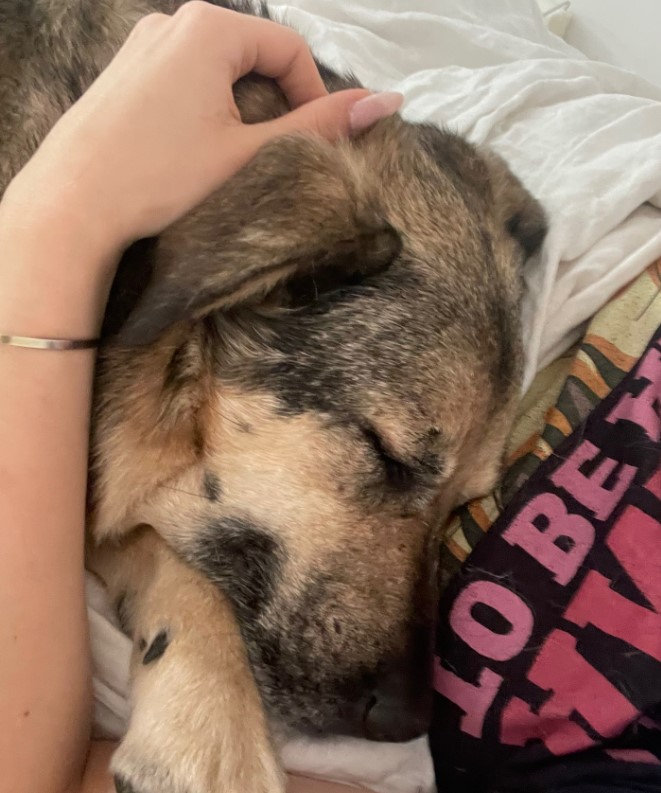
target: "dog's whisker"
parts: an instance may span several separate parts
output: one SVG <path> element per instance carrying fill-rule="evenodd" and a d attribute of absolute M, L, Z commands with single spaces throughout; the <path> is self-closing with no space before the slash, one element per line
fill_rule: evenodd
<path fill-rule="evenodd" d="M 182 494 L 201 499 L 207 501 L 213 502 L 214 499 L 202 493 L 196 493 L 179 488 L 168 485 L 158 485 L 159 489 L 165 489 Z"/>
<path fill-rule="evenodd" d="M 219 410 L 218 415 L 221 420 L 230 424 L 234 426 L 239 430 L 244 431 L 246 426 L 245 422 L 233 418 L 225 414 Z"/>

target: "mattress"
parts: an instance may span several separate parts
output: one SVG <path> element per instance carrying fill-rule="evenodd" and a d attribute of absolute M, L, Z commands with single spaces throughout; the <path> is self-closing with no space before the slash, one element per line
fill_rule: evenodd
<path fill-rule="evenodd" d="M 542 252 L 527 266 L 524 311 L 526 362 L 524 389 L 530 384 L 536 372 L 567 349 L 580 336 L 589 318 L 661 253 L 661 89 L 617 68 L 591 61 L 550 31 L 535 0 L 289 0 L 272 0 L 273 11 L 304 34 L 320 58 L 341 71 L 353 71 L 369 88 L 401 91 L 406 99 L 403 113 L 408 119 L 431 121 L 467 135 L 474 143 L 494 147 L 544 205 L 552 223 Z M 425 739 L 394 745 L 335 739 L 321 741 L 300 738 L 282 747 L 283 760 L 289 770 L 369 787 L 378 793 L 428 793 L 434 789 L 431 763 Z M 90 577 L 87 588 L 93 650 L 97 733 L 109 737 L 121 737 L 129 714 L 128 689 L 129 640 L 117 629 L 102 590 Z"/>

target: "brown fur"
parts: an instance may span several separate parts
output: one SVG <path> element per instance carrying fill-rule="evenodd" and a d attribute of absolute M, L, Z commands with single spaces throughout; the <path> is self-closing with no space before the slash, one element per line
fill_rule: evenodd
<path fill-rule="evenodd" d="M 429 659 L 435 588 L 436 528 L 452 505 L 487 490 L 498 476 L 501 452 L 516 402 L 521 364 L 519 313 L 522 264 L 544 237 L 544 214 L 502 161 L 447 132 L 394 117 L 354 140 L 333 145 L 300 136 L 274 142 L 206 202 L 155 240 L 138 243 L 124 257 L 109 305 L 97 378 L 90 501 L 90 563 L 107 583 L 135 640 L 133 671 L 135 706 L 128 734 L 113 764 L 124 789 L 140 793 L 198 790 L 273 791 L 282 787 L 264 715 L 277 736 L 291 730 L 402 740 L 424 731 L 428 708 Z M 0 190 L 27 159 L 51 126 L 112 55 L 136 20 L 149 10 L 174 11 L 179 2 L 124 0 L 0 0 Z M 272 83 L 251 76 L 237 85 L 237 103 L 247 121 L 276 117 L 287 105 Z M 323 70 L 332 89 L 352 83 Z M 208 13 L 205 4 L 189 3 L 187 13 Z"/>

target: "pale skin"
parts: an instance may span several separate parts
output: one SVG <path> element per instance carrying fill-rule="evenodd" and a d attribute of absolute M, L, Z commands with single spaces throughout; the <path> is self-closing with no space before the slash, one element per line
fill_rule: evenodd
<path fill-rule="evenodd" d="M 113 62 L 81 100 L 59 122 L 33 158 L 10 185 L 0 206 L 0 332 L 40 337 L 78 339 L 96 337 L 114 270 L 122 251 L 133 240 L 157 233 L 185 213 L 246 163 L 265 142 L 281 134 L 314 134 L 333 139 L 359 130 L 397 109 L 401 98 L 353 89 L 328 96 L 305 44 L 298 35 L 276 24 L 193 2 L 173 16 L 151 15 L 139 24 Z M 95 351 L 52 352 L 0 346 L 0 648 L 0 763 L 3 790 L 19 793 L 105 793 L 114 789 L 107 770 L 112 744 L 90 742 L 90 659 L 84 598 L 83 548 L 89 419 Z M 242 125 L 230 88 L 241 75 L 254 70 L 278 80 L 295 110 L 281 119 L 261 125 Z M 356 789 L 292 778 L 290 793 L 331 793 Z"/>

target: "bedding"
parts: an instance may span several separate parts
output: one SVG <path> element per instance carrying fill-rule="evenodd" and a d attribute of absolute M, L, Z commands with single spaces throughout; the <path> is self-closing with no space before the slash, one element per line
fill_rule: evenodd
<path fill-rule="evenodd" d="M 543 252 L 527 267 L 524 317 L 527 360 L 523 390 L 535 395 L 541 389 L 534 376 L 550 364 L 540 378 L 555 370 L 553 363 L 581 337 L 590 318 L 661 254 L 661 90 L 626 72 L 590 61 L 548 30 L 534 0 L 418 0 L 413 11 L 406 0 L 299 0 L 287 3 L 274 0 L 271 8 L 305 34 L 319 56 L 337 69 L 352 69 L 368 87 L 402 91 L 406 98 L 404 113 L 411 120 L 435 121 L 497 150 L 545 206 L 552 224 Z M 283 746 L 284 764 L 293 771 L 367 786 L 381 793 L 413 793 L 433 790 L 433 771 L 426 738 L 403 745 L 385 745 L 356 740 L 313 741 L 300 739 Z M 88 577 L 88 601 L 95 672 L 96 723 L 98 734 L 113 738 L 122 734 L 130 708 L 127 699 L 130 643 L 115 624 L 101 587 Z M 470 509 L 457 517 L 447 552 L 455 560 L 463 559 L 495 515 L 493 501 L 486 501 L 477 533 Z"/>
<path fill-rule="evenodd" d="M 564 38 L 572 19 L 571 0 L 536 0 L 544 17 L 545 23 L 551 32 L 559 36 Z"/>

